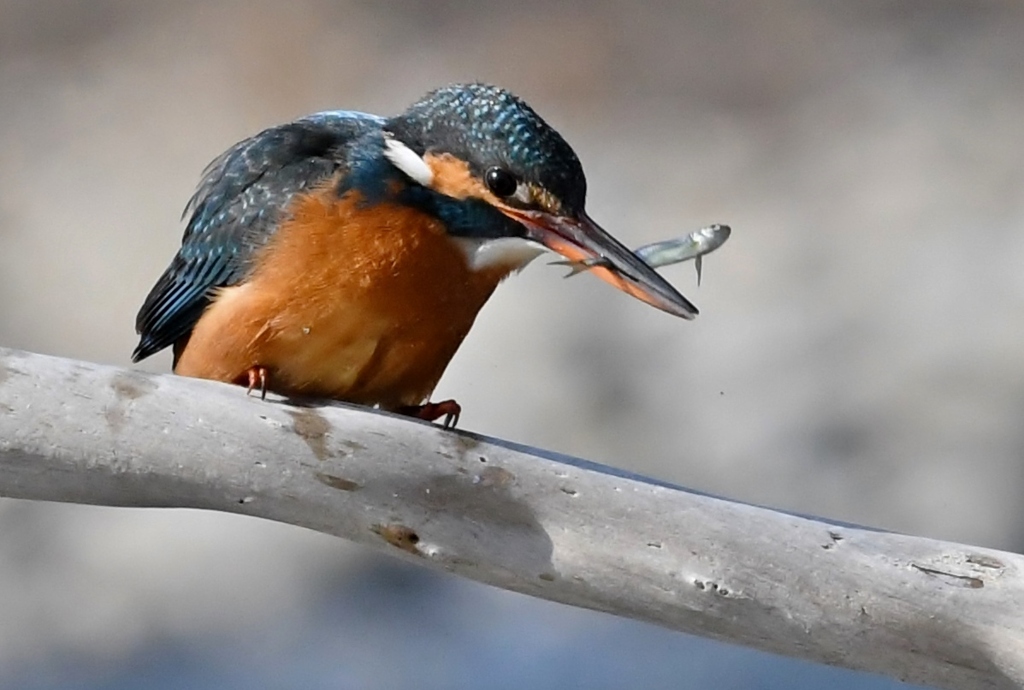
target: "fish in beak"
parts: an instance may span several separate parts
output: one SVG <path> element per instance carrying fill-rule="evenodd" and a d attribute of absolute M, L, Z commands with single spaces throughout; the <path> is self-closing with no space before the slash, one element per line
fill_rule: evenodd
<path fill-rule="evenodd" d="M 650 244 L 634 249 L 633 253 L 654 269 L 694 259 L 697 275 L 697 286 L 701 281 L 703 257 L 721 247 L 731 236 L 731 227 L 723 224 L 713 224 L 692 232 L 685 236 Z M 580 261 L 565 260 L 548 262 L 552 265 L 565 265 L 570 267 L 570 272 L 564 277 L 568 278 L 607 263 L 602 259 L 592 258 Z"/>
<path fill-rule="evenodd" d="M 543 211 L 519 209 L 503 205 L 500 210 L 526 228 L 528 238 L 563 256 L 571 262 L 587 262 L 594 265 L 589 270 L 609 284 L 638 299 L 666 312 L 690 320 L 698 314 L 698 309 L 676 290 L 650 266 L 599 226 L 584 211 L 573 217 L 554 214 Z"/>

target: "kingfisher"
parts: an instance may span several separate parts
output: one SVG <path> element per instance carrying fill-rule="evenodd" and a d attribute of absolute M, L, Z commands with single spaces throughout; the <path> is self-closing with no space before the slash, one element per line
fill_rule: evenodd
<path fill-rule="evenodd" d="M 398 115 L 388 118 L 352 111 L 323 111 L 261 132 L 232 146 L 206 169 L 182 216 L 186 223 L 181 247 L 142 305 L 135 325 L 141 339 L 132 356 L 134 363 L 171 346 L 174 373 L 242 385 L 287 396 L 329 398 L 450 424 L 456 423 L 461 409 L 454 400 L 430 402 L 432 392 L 485 302 L 504 278 L 518 271 L 544 251 L 552 251 L 573 262 L 590 262 L 589 271 L 621 290 L 670 314 L 691 320 L 699 311 L 647 264 L 595 223 L 584 210 L 587 185 L 582 165 L 570 145 L 525 102 L 505 89 L 473 82 L 436 89 Z"/>

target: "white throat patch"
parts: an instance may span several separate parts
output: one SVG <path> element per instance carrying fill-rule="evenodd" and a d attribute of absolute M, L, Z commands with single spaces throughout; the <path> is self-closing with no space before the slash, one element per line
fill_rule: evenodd
<path fill-rule="evenodd" d="M 390 133 L 384 132 L 384 156 L 397 168 L 414 181 L 429 188 L 433 180 L 434 174 L 429 165 L 417 154 L 405 144 L 397 139 Z"/>
<path fill-rule="evenodd" d="M 521 270 L 535 258 L 546 251 L 544 246 L 531 240 L 513 237 L 489 239 L 467 238 L 452 238 L 465 252 L 469 268 L 473 271 L 479 271 L 494 267 L 505 267 L 510 270 L 517 271 Z"/>

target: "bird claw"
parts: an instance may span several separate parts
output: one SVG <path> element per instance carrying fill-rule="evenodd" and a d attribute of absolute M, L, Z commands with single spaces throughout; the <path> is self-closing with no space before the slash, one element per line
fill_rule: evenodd
<path fill-rule="evenodd" d="M 455 428 L 458 423 L 461 413 L 461 407 L 453 398 L 438 402 L 429 402 L 422 405 L 400 407 L 398 412 L 411 417 L 431 422 L 433 422 L 444 416 L 443 427 L 447 429 Z"/>
<path fill-rule="evenodd" d="M 261 400 L 266 400 L 268 372 L 265 367 L 256 365 L 246 371 L 248 385 L 247 392 L 247 396 L 251 394 L 254 389 L 259 384 Z"/>

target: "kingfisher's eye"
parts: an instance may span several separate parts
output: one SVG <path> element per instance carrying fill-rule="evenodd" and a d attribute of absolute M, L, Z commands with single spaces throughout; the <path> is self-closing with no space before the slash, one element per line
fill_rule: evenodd
<path fill-rule="evenodd" d="M 492 167 L 486 171 L 484 179 L 491 192 L 500 198 L 506 198 L 512 196 L 517 191 L 518 183 L 514 175 L 505 169 L 497 167 Z"/>

